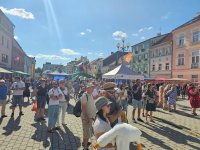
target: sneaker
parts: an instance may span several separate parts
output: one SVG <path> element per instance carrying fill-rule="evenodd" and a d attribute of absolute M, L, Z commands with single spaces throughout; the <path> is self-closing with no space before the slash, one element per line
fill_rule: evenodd
<path fill-rule="evenodd" d="M 3 118 L 7 117 L 7 115 L 2 115 L 1 118 Z"/>
<path fill-rule="evenodd" d="M 43 121 L 47 120 L 43 117 L 39 119 L 43 120 L 41 121 Z"/>
<path fill-rule="evenodd" d="M 197 113 L 191 113 L 195 116 L 197 116 Z"/>
<path fill-rule="evenodd" d="M 12 112 L 11 117 L 14 117 L 14 113 L 13 114 Z"/>
<path fill-rule="evenodd" d="M 61 128 L 62 127 L 58 126 L 53 129 L 57 130 L 61 130 Z"/>
<path fill-rule="evenodd" d="M 136 119 L 141 122 L 145 122 L 140 118 Z"/>
<path fill-rule="evenodd" d="M 132 119 L 133 121 L 133 123 L 137 123 L 138 122 L 134 119 Z"/>
<path fill-rule="evenodd" d="M 53 130 L 52 129 L 48 129 L 47 132 L 49 133 L 53 133 Z"/>
<path fill-rule="evenodd" d="M 22 113 L 24 112 L 20 112 L 19 114 L 20 116 L 25 114 Z"/>

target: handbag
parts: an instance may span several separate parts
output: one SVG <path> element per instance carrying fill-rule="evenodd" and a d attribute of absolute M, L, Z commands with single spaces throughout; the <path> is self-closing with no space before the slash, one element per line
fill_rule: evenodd
<path fill-rule="evenodd" d="M 37 109 L 37 100 L 35 100 L 31 110 L 34 111 L 38 110 Z"/>

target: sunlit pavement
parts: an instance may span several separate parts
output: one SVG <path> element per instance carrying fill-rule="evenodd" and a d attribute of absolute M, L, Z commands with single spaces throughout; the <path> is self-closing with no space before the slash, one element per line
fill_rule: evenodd
<path fill-rule="evenodd" d="M 74 100 L 70 100 L 72 105 L 68 108 L 66 115 L 66 121 L 67 125 L 62 126 L 62 131 L 56 131 L 52 134 L 47 133 L 47 122 L 40 122 L 38 123 L 34 121 L 34 117 L 35 113 L 31 111 L 32 104 L 31 106 L 25 101 L 24 116 L 18 117 L 18 108 L 16 110 L 14 118 L 10 118 L 11 112 L 9 108 L 10 104 L 7 105 L 6 113 L 8 117 L 0 120 L 0 150 L 18 149 L 20 150 L 24 149 L 28 150 L 31 149 L 37 150 L 37 149 L 72 150 L 83 149 L 81 148 L 82 138 L 82 131 L 81 120 L 72 115 L 72 109 L 74 104 Z M 177 102 L 177 113 L 173 112 L 163 111 L 162 109 L 158 108 L 155 114 L 155 123 L 151 123 L 147 124 L 138 122 L 137 124 L 131 122 L 131 118 L 132 108 L 129 104 L 128 115 L 129 123 L 139 128 L 142 132 L 142 142 L 144 150 L 149 149 L 149 150 L 166 149 L 168 150 L 173 149 L 183 149 L 185 150 L 200 149 L 200 113 L 199 109 L 198 112 L 199 116 L 195 117 L 191 114 L 191 110 L 188 100 L 181 100 Z M 131 149 L 136 149 L 135 144 L 131 145 Z M 143 121 L 145 119 L 142 117 Z"/>

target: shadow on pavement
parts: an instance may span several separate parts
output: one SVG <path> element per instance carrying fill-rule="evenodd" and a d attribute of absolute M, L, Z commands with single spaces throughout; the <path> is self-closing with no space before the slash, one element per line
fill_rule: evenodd
<path fill-rule="evenodd" d="M 6 136 L 7 136 L 11 135 L 13 131 L 17 131 L 20 130 L 21 126 L 19 126 L 21 118 L 21 116 L 18 116 L 16 119 L 15 121 L 14 118 L 15 117 L 11 117 L 8 122 L 6 126 L 2 128 L 7 132 L 1 133 Z"/>
<path fill-rule="evenodd" d="M 48 136 L 49 138 L 47 131 L 47 127 L 45 123 L 46 122 L 38 122 L 30 125 L 32 125 L 32 126 L 36 128 L 35 133 L 33 134 L 31 138 L 34 140 L 39 142 L 43 142 L 43 147 L 46 148 L 50 146 L 50 142 L 48 140 Z"/>
<path fill-rule="evenodd" d="M 165 111 L 164 111 L 157 109 L 156 110 L 156 111 L 162 113 L 170 115 L 172 115 L 172 114 Z"/>
<path fill-rule="evenodd" d="M 150 126 L 144 126 L 147 128 L 152 131 L 157 133 L 169 139 L 169 141 L 173 141 L 178 144 L 182 144 L 187 145 L 191 147 L 191 149 L 198 149 L 200 148 L 190 144 L 191 142 L 199 144 L 200 143 L 200 139 L 194 138 L 193 136 L 187 135 L 184 134 L 178 131 L 168 127 L 164 126 L 159 127 L 159 128 L 153 125 L 156 125 L 154 124 L 147 124 Z M 151 135 L 147 135 L 147 134 L 143 132 L 142 136 L 146 138 L 151 141 L 151 142 L 160 146 L 165 149 L 173 149 L 168 146 L 163 144 L 163 142 L 160 143 L 159 141 L 160 141 L 159 139 L 152 137 L 149 136 Z"/>
<path fill-rule="evenodd" d="M 199 119 L 198 120 L 200 119 L 197 115 L 197 117 L 192 114 L 186 113 L 185 111 L 177 110 L 176 109 L 176 114 L 188 117 L 195 119 Z"/>

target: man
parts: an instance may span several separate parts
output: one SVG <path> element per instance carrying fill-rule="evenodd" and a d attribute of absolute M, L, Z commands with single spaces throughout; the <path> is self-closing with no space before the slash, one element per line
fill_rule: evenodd
<path fill-rule="evenodd" d="M 93 99 L 92 94 L 94 87 L 94 85 L 90 83 L 88 83 L 88 85 L 86 87 L 86 91 L 82 96 L 80 100 L 81 100 L 81 108 L 82 112 L 81 115 L 83 130 L 83 145 L 82 143 L 84 150 L 88 150 L 89 143 L 88 141 L 90 137 L 91 139 L 92 135 L 92 122 L 94 121 L 96 114 L 96 109 L 95 104 Z"/>
<path fill-rule="evenodd" d="M 80 90 L 80 84 L 76 79 L 73 85 L 74 92 L 74 96 L 75 100 L 78 99 L 78 95 Z"/>
<path fill-rule="evenodd" d="M 7 117 L 7 115 L 5 115 L 5 111 L 6 105 L 7 101 L 6 103 L 7 95 L 7 86 L 5 85 L 5 81 L 4 80 L 0 80 L 0 105 L 2 106 L 1 111 L 1 118 Z"/>
<path fill-rule="evenodd" d="M 117 100 L 115 96 L 115 91 L 116 93 L 115 89 L 116 87 L 115 83 L 111 82 L 108 82 L 104 84 L 103 89 L 104 90 L 103 95 L 107 98 L 112 102 L 110 106 L 110 113 L 108 114 L 108 118 L 111 124 L 111 127 L 114 127 L 118 122 L 118 118 L 121 117 L 121 112 L 122 112 L 119 102 L 117 102 Z"/>
<path fill-rule="evenodd" d="M 19 106 L 19 112 L 20 110 L 19 115 L 21 115 L 19 116 L 24 115 L 22 111 L 23 99 L 23 92 L 25 89 L 25 83 L 19 78 L 21 77 L 15 77 L 15 82 L 12 84 L 11 89 L 12 91 L 13 89 L 13 97 L 12 104 L 11 109 L 12 107 L 12 112 L 11 117 L 14 117 L 14 112 L 17 105 Z"/>
<path fill-rule="evenodd" d="M 134 123 L 137 123 L 135 119 L 135 112 L 137 108 L 138 110 L 138 116 L 137 120 L 141 122 L 145 122 L 140 118 L 140 116 L 142 105 L 142 89 L 140 79 L 137 79 L 135 84 L 133 85 L 132 90 L 133 97 L 132 101 L 133 109 L 132 115 L 132 119 Z"/>
<path fill-rule="evenodd" d="M 94 100 L 96 100 L 99 96 L 99 92 L 97 88 L 97 84 L 98 83 L 94 82 L 93 81 L 94 87 L 92 94 Z"/>

